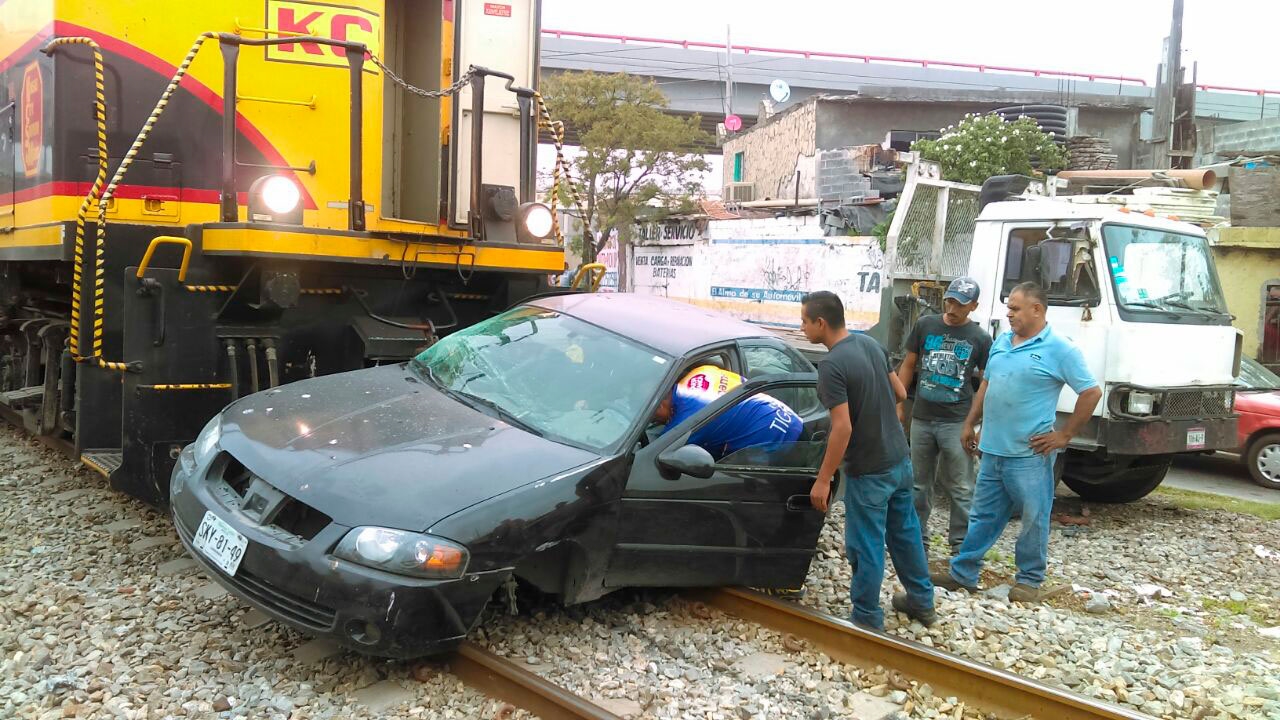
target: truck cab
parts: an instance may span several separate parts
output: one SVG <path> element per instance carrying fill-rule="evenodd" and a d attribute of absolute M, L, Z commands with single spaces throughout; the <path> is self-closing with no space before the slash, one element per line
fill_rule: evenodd
<path fill-rule="evenodd" d="M 941 305 L 941 288 L 954 276 L 969 275 L 979 282 L 982 293 L 973 318 L 995 337 L 1008 331 L 1005 303 L 1013 286 L 1029 280 L 1042 285 L 1048 297 L 1047 319 L 1056 332 L 1066 335 L 1080 348 L 1105 394 L 1087 427 L 1059 458 L 1058 473 L 1067 486 L 1087 500 L 1124 503 L 1147 495 L 1162 481 L 1174 454 L 1229 449 L 1237 444 L 1233 383 L 1241 361 L 1242 337 L 1232 325 L 1205 233 L 1195 225 L 1113 204 L 984 191 L 976 187 L 940 181 L 927 170 L 909 172 L 908 186 L 889 237 L 888 266 L 892 273 L 885 307 L 895 319 L 882 331 L 891 350 L 898 350 L 915 319 Z M 1076 394 L 1065 387 L 1058 405 L 1060 426 L 1074 409 Z M 918 227 L 926 214 L 934 216 L 931 228 Z"/>
<path fill-rule="evenodd" d="M 985 289 L 974 318 L 995 336 L 1008 330 L 1004 304 L 1011 289 L 1020 282 L 1033 281 L 1045 288 L 1048 298 L 1047 319 L 1055 331 L 1067 335 L 1081 350 L 1104 392 L 1093 419 L 1064 455 L 1063 478 L 1070 488 L 1088 499 L 1123 502 L 1145 496 L 1161 482 L 1174 453 L 1229 449 L 1237 443 L 1232 386 L 1241 358 L 1240 332 L 1233 328 L 1204 232 L 1194 225 L 1101 205 L 1086 205 L 1041 199 L 997 202 L 983 208 L 975 225 L 969 272 Z M 1075 405 L 1075 393 L 1065 387 L 1057 408 L 1063 422 Z"/>

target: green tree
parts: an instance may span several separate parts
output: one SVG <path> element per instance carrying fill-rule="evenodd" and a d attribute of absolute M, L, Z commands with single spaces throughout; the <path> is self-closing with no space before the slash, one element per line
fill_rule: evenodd
<path fill-rule="evenodd" d="M 578 133 L 580 150 L 569 163 L 580 194 L 579 208 L 586 232 L 581 244 L 584 262 L 592 262 L 615 230 L 618 234 L 620 258 L 630 238 L 631 229 L 638 216 L 652 219 L 655 213 L 689 210 L 702 191 L 702 175 L 710 169 L 708 161 L 696 150 L 710 141 L 709 135 L 700 129 L 699 116 L 679 117 L 666 114 L 667 99 L 653 81 L 623 74 L 601 74 L 590 72 L 556 74 L 543 78 L 541 90 L 553 117 Z M 569 205 L 570 198 L 559 198 Z"/>
<path fill-rule="evenodd" d="M 1037 166 L 1041 171 L 1062 169 L 1065 165 L 1065 153 L 1054 143 L 1051 135 L 1042 131 L 1037 123 L 1029 117 L 1021 117 L 1011 123 L 994 114 L 969 114 L 956 125 L 943 129 L 941 137 L 935 140 L 916 140 L 911 147 L 924 159 L 940 163 L 944 180 L 980 185 L 990 177 L 1008 174 L 1035 175 Z"/>

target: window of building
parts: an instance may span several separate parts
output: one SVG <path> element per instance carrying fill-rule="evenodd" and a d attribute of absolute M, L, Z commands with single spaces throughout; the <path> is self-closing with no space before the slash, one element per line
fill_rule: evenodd
<path fill-rule="evenodd" d="M 733 154 L 733 182 L 743 182 L 744 169 L 745 163 L 744 152 L 739 151 Z"/>
<path fill-rule="evenodd" d="M 940 133 L 936 131 L 894 130 L 889 132 L 886 144 L 889 149 L 901 151 L 909 151 L 912 143 L 919 139 L 936 139 L 940 137 Z"/>

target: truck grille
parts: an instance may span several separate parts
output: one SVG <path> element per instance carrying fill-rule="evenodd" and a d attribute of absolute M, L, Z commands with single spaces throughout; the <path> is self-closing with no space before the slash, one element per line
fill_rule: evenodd
<path fill-rule="evenodd" d="M 1166 394 L 1160 410 L 1160 416 L 1167 419 L 1191 419 L 1231 415 L 1234 405 L 1234 391 L 1228 390 L 1187 390 L 1185 391 L 1171 391 Z"/>

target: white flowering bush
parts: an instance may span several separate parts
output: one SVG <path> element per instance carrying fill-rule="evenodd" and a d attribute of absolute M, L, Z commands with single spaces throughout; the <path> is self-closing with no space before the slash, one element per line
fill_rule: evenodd
<path fill-rule="evenodd" d="M 968 114 L 958 124 L 941 130 L 942 136 L 935 140 L 916 140 L 911 147 L 921 158 L 939 163 L 945 180 L 979 185 L 992 176 L 1011 174 L 1034 175 L 1038 172 L 1032 165 L 1033 157 L 1040 171 L 1058 170 L 1065 166 L 1065 153 L 1054 143 L 1051 135 L 1043 131 L 1033 119 L 1023 116 L 1010 123 L 995 114 Z"/>

